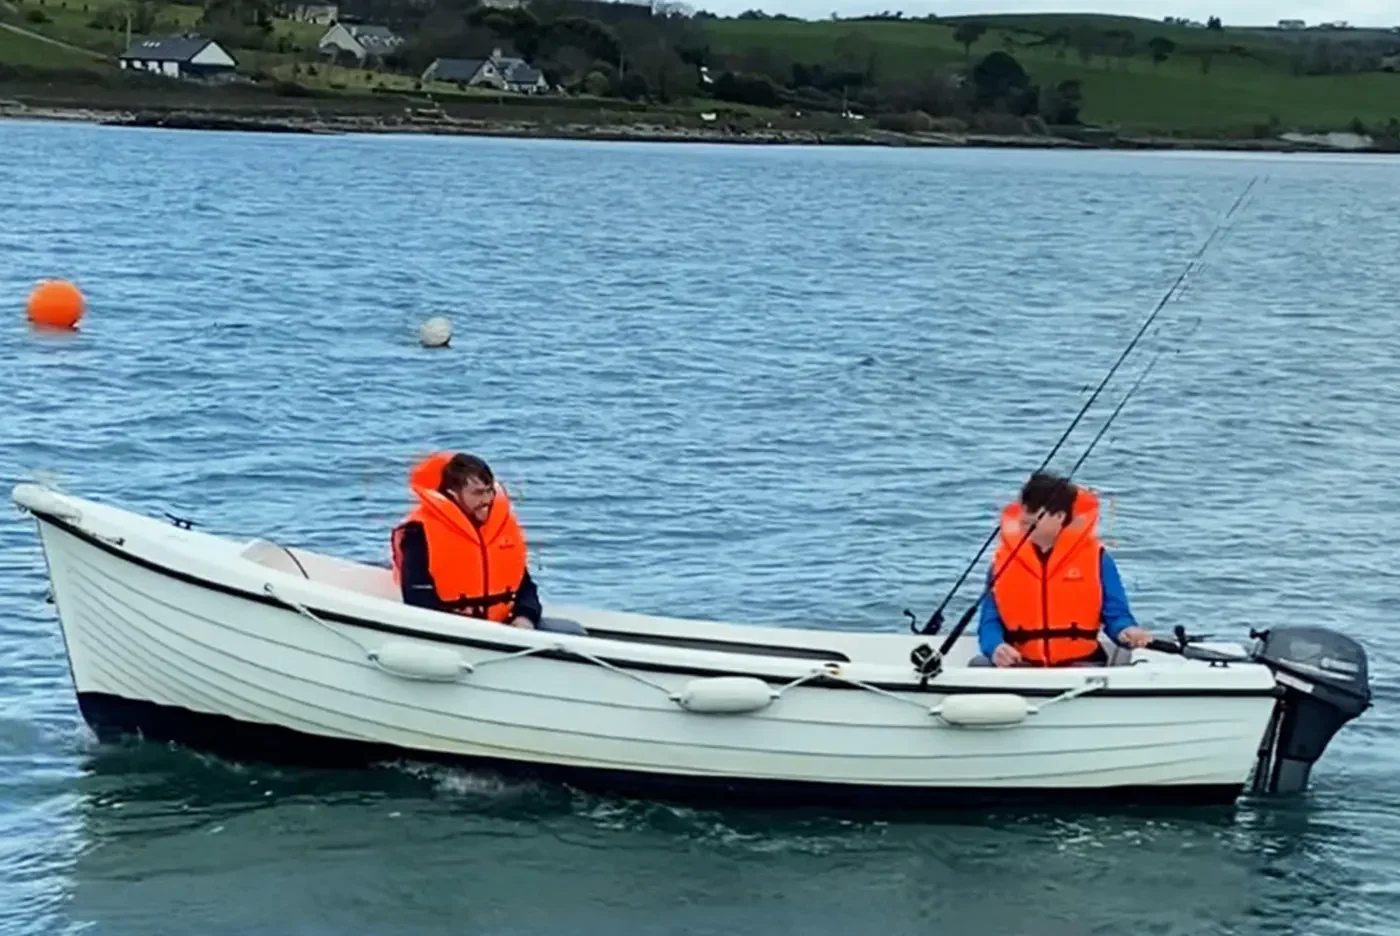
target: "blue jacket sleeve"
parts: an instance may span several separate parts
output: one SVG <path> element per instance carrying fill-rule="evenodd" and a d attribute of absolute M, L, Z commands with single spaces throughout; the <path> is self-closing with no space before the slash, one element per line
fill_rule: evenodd
<path fill-rule="evenodd" d="M 1103 626 L 1106 634 L 1115 641 L 1124 629 L 1136 625 L 1116 564 L 1106 550 L 1102 550 L 1100 562 L 1100 574 L 1103 592 L 1102 615 Z"/>
<path fill-rule="evenodd" d="M 982 599 L 981 612 L 978 631 L 979 649 L 989 660 L 997 647 L 1004 642 L 1004 627 L 992 593 L 988 590 Z M 992 582 L 990 568 L 988 574 L 988 583 Z"/>

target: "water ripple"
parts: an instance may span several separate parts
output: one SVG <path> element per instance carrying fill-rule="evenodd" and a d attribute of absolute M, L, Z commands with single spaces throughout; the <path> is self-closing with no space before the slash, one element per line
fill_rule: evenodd
<path fill-rule="evenodd" d="M 1232 635 L 1276 621 L 1324 623 L 1360 636 L 1374 655 L 1377 707 L 1335 741 L 1304 803 L 1190 816 L 997 815 L 934 823 L 769 817 L 612 801 L 407 765 L 342 778 L 264 770 L 157 748 L 96 746 L 78 720 L 32 528 L 20 517 L 0 527 L 0 932 L 491 932 L 978 931 L 1014 933 L 1382 933 L 1395 917 L 1397 653 L 1385 639 L 1400 607 L 1391 583 L 1398 552 L 1383 522 L 1400 461 L 1400 334 L 1394 326 L 1400 184 L 1392 163 L 1359 159 L 635 146 L 493 140 L 298 138 L 5 123 L 0 186 L 0 291 L 16 314 L 0 326 L 1 472 L 10 481 L 37 476 L 139 509 L 176 511 L 212 528 L 383 560 L 388 527 L 406 507 L 405 465 L 428 447 L 472 448 L 490 459 L 519 500 L 546 598 L 665 613 L 887 630 L 940 597 L 1012 493 L 1250 177 L 1267 174 L 1235 227 L 1164 317 L 1174 333 L 1200 316 L 1195 336 L 1161 363 L 1084 469 L 1112 499 L 1108 533 L 1143 621 Z M 75 276 L 93 308 L 78 336 L 35 335 L 18 320 L 19 299 L 37 278 Z M 448 353 L 416 347 L 415 326 L 430 314 L 451 314 L 459 335 Z M 1056 462 L 1070 465 L 1135 371 L 1129 365 Z"/>

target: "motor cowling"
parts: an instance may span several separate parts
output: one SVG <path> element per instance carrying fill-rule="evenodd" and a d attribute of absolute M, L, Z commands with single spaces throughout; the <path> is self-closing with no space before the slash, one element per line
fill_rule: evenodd
<path fill-rule="evenodd" d="M 1260 750 L 1253 783 L 1255 793 L 1296 793 L 1306 788 L 1313 764 L 1320 758 L 1333 737 L 1345 724 L 1369 708 L 1371 701 L 1367 656 L 1363 647 L 1351 638 L 1331 630 L 1314 626 L 1275 627 L 1258 635 L 1250 656 L 1271 668 L 1281 694 Z"/>

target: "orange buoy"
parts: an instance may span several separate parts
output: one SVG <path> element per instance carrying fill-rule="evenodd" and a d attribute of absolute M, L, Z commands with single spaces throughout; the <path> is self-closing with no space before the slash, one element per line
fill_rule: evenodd
<path fill-rule="evenodd" d="M 30 322 L 37 326 L 60 329 L 74 329 L 85 312 L 85 298 L 77 286 L 67 280 L 46 280 L 38 285 L 30 295 L 27 306 L 27 316 Z"/>

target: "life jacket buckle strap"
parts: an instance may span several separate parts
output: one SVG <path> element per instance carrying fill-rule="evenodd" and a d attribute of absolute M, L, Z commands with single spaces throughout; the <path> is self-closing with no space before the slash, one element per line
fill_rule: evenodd
<path fill-rule="evenodd" d="M 444 603 L 448 609 L 455 612 L 469 613 L 473 616 L 485 616 L 490 608 L 504 604 L 514 604 L 518 594 L 515 590 L 508 590 L 504 592 L 485 595 L 474 598 L 461 597 L 454 601 Z"/>
<path fill-rule="evenodd" d="M 1062 639 L 1074 639 L 1097 640 L 1100 632 L 1096 629 L 1088 629 L 1075 626 L 1060 628 L 1041 628 L 1024 630 L 1008 628 L 1005 632 L 1005 640 L 1009 645 L 1047 639 L 1055 640 Z"/>

